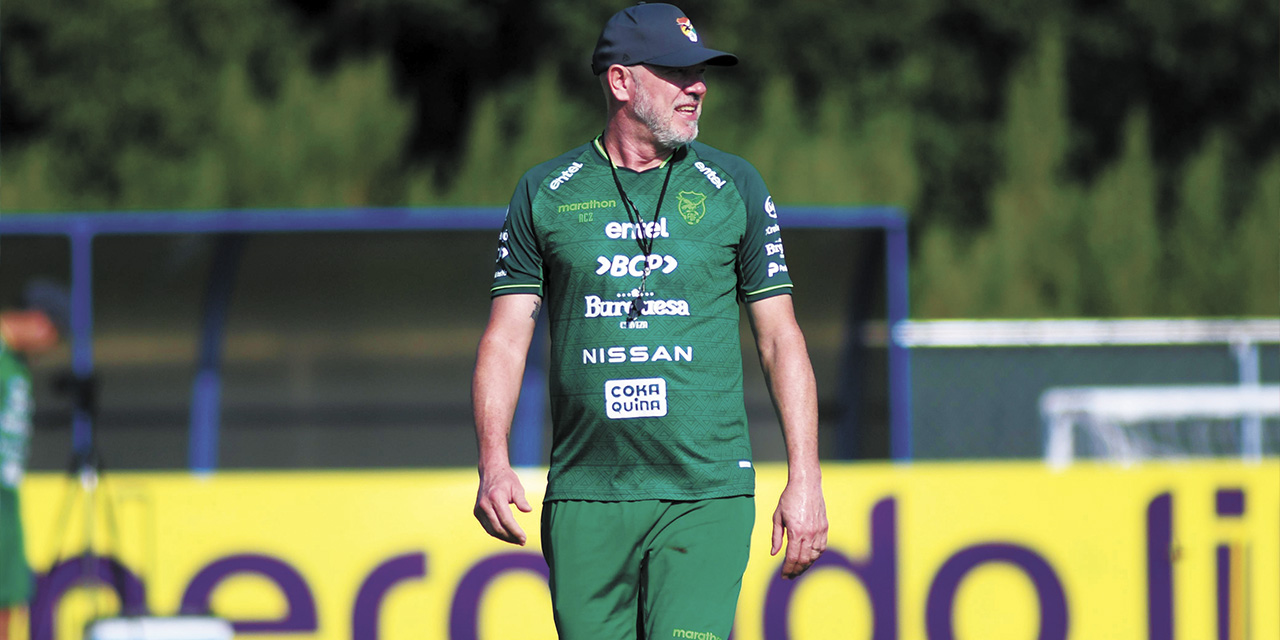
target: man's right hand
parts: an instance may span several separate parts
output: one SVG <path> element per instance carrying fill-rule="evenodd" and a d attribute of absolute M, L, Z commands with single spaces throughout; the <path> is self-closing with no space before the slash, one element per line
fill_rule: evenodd
<path fill-rule="evenodd" d="M 533 509 L 526 499 L 524 489 L 516 473 L 509 466 L 494 470 L 481 471 L 479 488 L 474 511 L 474 515 L 488 534 L 502 541 L 523 546 L 527 542 L 527 537 L 508 505 L 513 504 L 523 512 L 528 513 Z"/>

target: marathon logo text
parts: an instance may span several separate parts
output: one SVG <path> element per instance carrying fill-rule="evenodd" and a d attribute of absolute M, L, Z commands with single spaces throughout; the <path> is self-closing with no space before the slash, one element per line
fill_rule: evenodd
<path fill-rule="evenodd" d="M 551 190 L 556 190 L 566 182 L 572 178 L 584 165 L 579 162 L 574 162 L 563 171 L 554 179 L 548 185 Z"/>
<path fill-rule="evenodd" d="M 668 406 L 666 381 L 662 378 L 645 378 L 641 379 L 606 380 L 604 387 L 604 396 L 607 416 L 611 419 L 623 419 L 649 417 L 661 417 L 667 415 Z"/>
<path fill-rule="evenodd" d="M 632 301 L 607 301 L 593 295 L 584 297 L 585 305 L 585 318 L 609 317 L 620 317 L 627 316 L 631 310 Z M 643 316 L 690 316 L 689 303 L 684 300 L 645 300 L 641 309 Z"/>
<path fill-rule="evenodd" d="M 719 177 L 717 172 L 706 165 L 701 161 L 697 161 L 694 165 L 707 179 L 711 184 L 715 186 L 718 190 L 723 188 L 727 183 L 727 181 Z"/>
<path fill-rule="evenodd" d="M 719 636 L 711 632 L 696 632 L 691 630 L 681 629 L 674 629 L 672 638 L 680 638 L 688 640 L 722 640 Z"/>
<path fill-rule="evenodd" d="M 594 200 L 560 205 L 557 208 L 557 212 L 561 213 L 583 211 L 604 208 L 615 208 L 619 205 L 616 200 Z M 559 185 L 553 181 L 551 188 L 556 189 Z M 561 178 L 567 180 L 568 178 L 562 173 Z"/>

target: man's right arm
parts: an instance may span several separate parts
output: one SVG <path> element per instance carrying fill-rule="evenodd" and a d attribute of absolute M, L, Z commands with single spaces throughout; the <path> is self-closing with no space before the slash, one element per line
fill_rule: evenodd
<path fill-rule="evenodd" d="M 472 388 L 473 409 L 479 452 L 479 486 L 474 514 L 484 528 L 491 536 L 510 543 L 524 545 L 527 537 L 508 506 L 513 503 L 522 511 L 529 513 L 532 509 L 525 497 L 523 486 L 510 466 L 508 450 L 508 438 L 520 390 L 527 355 L 542 300 L 540 296 L 532 294 L 510 294 L 493 298 L 489 321 L 479 344 Z"/>

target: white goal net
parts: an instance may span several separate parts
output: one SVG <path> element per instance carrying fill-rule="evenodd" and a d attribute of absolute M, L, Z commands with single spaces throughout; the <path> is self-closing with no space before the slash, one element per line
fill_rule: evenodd
<path fill-rule="evenodd" d="M 1257 460 L 1264 456 L 1280 454 L 1280 385 L 1197 385 L 1193 386 L 1065 387 L 1047 389 L 1040 397 L 1040 412 L 1045 426 L 1045 460 L 1052 465 L 1061 466 L 1082 458 L 1102 459 L 1128 463 L 1146 459 L 1229 457 Z"/>

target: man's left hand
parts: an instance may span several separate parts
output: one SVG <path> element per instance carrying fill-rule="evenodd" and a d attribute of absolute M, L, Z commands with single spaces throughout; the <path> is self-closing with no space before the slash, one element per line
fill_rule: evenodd
<path fill-rule="evenodd" d="M 788 483 L 780 498 L 778 506 L 773 515 L 772 546 L 771 555 L 777 555 L 782 548 L 784 535 L 786 539 L 786 550 L 782 573 L 785 578 L 794 579 L 806 571 L 826 549 L 827 544 L 828 524 L 820 481 L 813 482 Z"/>

